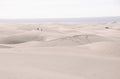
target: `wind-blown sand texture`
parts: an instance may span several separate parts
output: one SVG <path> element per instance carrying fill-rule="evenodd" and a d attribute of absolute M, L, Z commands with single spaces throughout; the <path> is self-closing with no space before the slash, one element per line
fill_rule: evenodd
<path fill-rule="evenodd" d="M 69 24 L 60 24 L 54 23 L 49 24 L 29 23 L 16 23 L 12 24 L 8 23 L 0 23 L 0 79 L 120 79 L 120 24 L 119 22 L 117 23 L 101 23 Z"/>

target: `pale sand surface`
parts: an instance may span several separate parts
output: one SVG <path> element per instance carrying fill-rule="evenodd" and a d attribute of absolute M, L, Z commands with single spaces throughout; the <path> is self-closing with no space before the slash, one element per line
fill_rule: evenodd
<path fill-rule="evenodd" d="M 49 24 L 27 23 L 16 23 L 12 24 L 8 23 L 0 23 L 0 79 L 120 79 L 120 23 L 97 23 L 75 24 L 63 24 L 53 23 Z M 109 29 L 104 28 L 109 26 Z M 39 30 L 36 29 L 39 28 Z"/>

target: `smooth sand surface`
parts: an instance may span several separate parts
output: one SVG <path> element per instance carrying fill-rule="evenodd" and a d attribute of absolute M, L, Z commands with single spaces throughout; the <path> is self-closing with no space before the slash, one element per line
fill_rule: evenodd
<path fill-rule="evenodd" d="M 4 23 L 0 23 L 0 75 L 0 79 L 120 79 L 120 23 L 97 23 L 75 24 L 59 24 L 53 23 L 49 24 L 27 23 L 16 23 L 12 24 Z M 110 28 L 105 28 L 108 27 Z"/>

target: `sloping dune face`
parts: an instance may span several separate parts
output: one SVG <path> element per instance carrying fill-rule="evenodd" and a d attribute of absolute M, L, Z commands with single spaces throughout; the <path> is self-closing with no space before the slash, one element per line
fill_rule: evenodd
<path fill-rule="evenodd" d="M 11 46 L 1 45 L 0 44 L 0 48 L 13 48 Z"/>
<path fill-rule="evenodd" d="M 54 23 L 49 24 L 29 23 L 25 23 L 21 24 L 0 24 L 0 79 L 120 79 L 120 30 L 119 32 L 120 27 L 120 23 L 101 23 L 72 24 L 60 24 Z"/>
<path fill-rule="evenodd" d="M 44 41 L 45 39 L 45 37 L 44 36 L 40 36 L 39 33 L 40 32 L 36 32 L 32 31 L 32 32 L 23 33 L 9 36 L 7 37 L 3 37 L 5 38 L 0 39 L 0 43 L 3 44 L 17 44 L 31 41 Z"/>
<path fill-rule="evenodd" d="M 89 47 L 93 54 L 94 53 L 95 55 L 108 56 L 120 57 L 120 43 L 116 42 L 99 42 L 95 43 L 87 45 L 88 47 L 89 45 Z"/>

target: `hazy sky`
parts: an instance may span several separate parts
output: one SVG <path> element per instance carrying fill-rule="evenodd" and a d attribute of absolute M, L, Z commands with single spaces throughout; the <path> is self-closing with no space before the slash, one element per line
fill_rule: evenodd
<path fill-rule="evenodd" d="M 71 18 L 88 17 L 93 17 L 110 16 L 120 16 L 120 0 L 0 0 L 0 19 L 5 18 Z"/>

